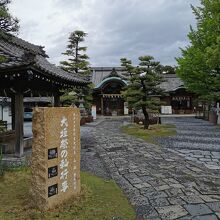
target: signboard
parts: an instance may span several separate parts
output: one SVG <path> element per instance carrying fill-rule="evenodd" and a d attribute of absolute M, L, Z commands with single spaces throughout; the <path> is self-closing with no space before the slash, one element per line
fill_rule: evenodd
<path fill-rule="evenodd" d="M 37 207 L 43 210 L 51 209 L 71 197 L 79 194 L 80 190 L 80 114 L 79 109 L 70 107 L 71 108 L 35 108 L 33 118 L 33 134 L 32 159 L 32 192 L 34 201 Z"/>
<path fill-rule="evenodd" d="M 96 119 L 96 106 L 94 104 L 92 107 L 92 116 L 95 121 Z"/>
<path fill-rule="evenodd" d="M 161 106 L 161 114 L 172 114 L 172 106 Z"/>

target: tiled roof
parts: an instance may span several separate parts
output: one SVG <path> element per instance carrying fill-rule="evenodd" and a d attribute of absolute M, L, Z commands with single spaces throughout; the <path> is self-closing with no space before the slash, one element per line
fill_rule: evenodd
<path fill-rule="evenodd" d="M 92 83 L 96 86 L 95 87 L 99 84 L 106 78 L 110 76 L 113 71 L 115 71 L 119 77 L 123 79 L 127 77 L 127 72 L 123 69 L 125 68 L 119 67 L 93 67 L 92 70 L 93 70 L 92 73 L 92 80 L 91 78 Z"/>
<path fill-rule="evenodd" d="M 37 55 L 36 58 L 36 62 L 34 66 L 35 66 L 41 70 L 48 73 L 49 74 L 62 79 L 70 81 L 74 81 L 79 83 L 82 82 L 87 83 L 89 82 L 85 80 L 80 77 L 76 77 L 71 73 L 67 72 L 51 63 L 46 59 L 39 55 Z"/>
<path fill-rule="evenodd" d="M 65 71 L 51 63 L 46 59 L 48 57 L 43 49 L 43 47 L 34 45 L 14 36 L 9 35 L 9 38 L 0 38 L 0 57 L 4 57 L 4 60 L 0 64 L 0 71 L 4 71 L 5 69 L 16 68 L 23 66 L 27 66 L 31 69 L 32 68 L 39 70 L 41 73 L 53 76 L 53 77 L 67 81 L 72 83 L 81 84 L 85 84 L 89 81 L 78 76 L 74 76 L 74 75 Z"/>
<path fill-rule="evenodd" d="M 35 54 L 36 54 L 40 55 L 44 57 L 48 57 L 48 55 L 46 53 L 43 48 L 45 47 L 41 46 L 40 46 L 32 44 L 20 38 L 16 37 L 12 37 L 11 39 L 11 43 L 18 46 L 19 47 L 24 48 L 22 49 L 27 50 Z"/>
<path fill-rule="evenodd" d="M 160 88 L 164 89 L 165 92 L 171 92 L 175 91 L 180 88 L 184 88 L 184 84 L 182 80 L 175 74 L 166 74 L 165 76 L 164 74 L 165 82 L 161 83 Z"/>
<path fill-rule="evenodd" d="M 11 55 L 8 53 L 3 52 L 1 49 L 1 42 L 0 45 L 0 58 L 1 56 L 4 60 L 1 62 L 0 63 L 0 69 L 6 69 L 8 68 L 22 66 L 20 65 L 25 63 L 24 62 L 21 58 Z"/>
<path fill-rule="evenodd" d="M 96 87 L 105 79 L 110 76 L 113 70 L 115 70 L 120 77 L 120 75 L 122 76 L 121 78 L 123 79 L 127 77 L 128 77 L 128 75 L 126 71 L 121 67 L 93 67 L 92 79 L 91 80 L 95 86 Z M 171 92 L 183 87 L 184 87 L 184 83 L 183 82 L 177 75 L 173 74 L 166 74 L 164 75 L 165 81 L 159 86 L 166 92 Z"/>

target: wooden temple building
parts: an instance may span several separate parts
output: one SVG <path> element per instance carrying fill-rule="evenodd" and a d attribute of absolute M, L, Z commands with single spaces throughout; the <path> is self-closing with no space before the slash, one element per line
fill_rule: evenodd
<path fill-rule="evenodd" d="M 5 97 L 10 97 L 11 99 L 12 128 L 15 132 L 15 151 L 17 156 L 23 156 L 23 115 L 24 111 L 23 102 L 24 97 L 41 96 L 54 96 L 54 106 L 59 106 L 60 89 L 76 87 L 81 87 L 89 83 L 84 79 L 82 79 L 62 70 L 49 62 L 47 61 L 48 56 L 43 49 L 43 47 L 34 45 L 12 35 L 7 35 L 0 38 L 0 96 Z"/>
<path fill-rule="evenodd" d="M 128 84 L 128 73 L 121 67 L 115 67 L 117 68 L 109 67 L 93 67 L 92 78 L 91 80 L 94 85 L 93 98 L 93 103 L 96 107 L 97 114 L 102 115 L 124 115 L 129 113 L 129 109 L 127 108 L 127 104 L 124 100 L 121 94 L 122 88 Z M 171 106 L 172 110 L 172 114 L 188 114 L 193 113 L 196 97 L 193 93 L 187 92 L 182 81 L 178 78 L 176 74 L 164 74 L 165 81 L 160 86 L 165 90 L 164 96 L 158 96 L 159 99 L 164 102 L 164 106 Z"/>

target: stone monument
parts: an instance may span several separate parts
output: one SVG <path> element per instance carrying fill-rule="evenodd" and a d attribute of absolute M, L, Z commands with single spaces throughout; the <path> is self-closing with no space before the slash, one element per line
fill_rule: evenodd
<path fill-rule="evenodd" d="M 35 108 L 33 116 L 33 135 L 32 158 L 32 176 L 31 180 L 32 184 L 32 192 L 34 204 L 41 210 L 46 210 L 51 209 L 60 204 L 71 197 L 80 193 L 80 110 L 72 107 L 66 108 L 56 107 L 58 108 L 51 107 L 53 108 Z"/>

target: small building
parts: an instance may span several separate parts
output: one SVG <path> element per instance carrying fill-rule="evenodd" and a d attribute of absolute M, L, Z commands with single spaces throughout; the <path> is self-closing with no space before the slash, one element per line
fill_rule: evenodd
<path fill-rule="evenodd" d="M 93 92 L 93 99 L 94 105 L 96 105 L 97 114 L 102 115 L 110 115 L 114 114 L 119 115 L 124 115 L 125 111 L 123 110 L 126 108 L 126 104 L 121 93 L 123 87 L 127 85 L 127 72 L 122 69 L 124 68 L 116 67 L 118 68 L 106 67 L 104 68 L 100 67 L 96 67 L 98 68 L 93 68 L 92 77 L 92 82 L 95 86 Z"/>
<path fill-rule="evenodd" d="M 94 67 L 92 73 L 92 80 L 91 80 L 94 85 L 93 96 L 93 103 L 96 107 L 97 114 L 102 115 L 125 115 L 130 112 L 128 106 L 120 92 L 124 89 L 122 88 L 128 84 L 128 74 L 123 67 Z M 165 91 L 164 96 L 158 96 L 160 100 L 164 102 L 164 106 L 171 106 L 171 114 L 189 114 L 193 113 L 194 109 L 194 102 L 196 98 L 195 94 L 189 92 L 185 89 L 184 84 L 180 78 L 178 78 L 176 74 L 164 74 L 165 81 L 160 86 Z"/>
<path fill-rule="evenodd" d="M 165 92 L 163 97 L 160 97 L 161 101 L 164 102 L 165 107 L 166 106 L 171 106 L 172 110 L 172 114 L 190 114 L 194 113 L 194 108 L 196 105 L 197 96 L 193 93 L 189 92 L 184 86 L 184 84 L 182 80 L 175 74 L 166 74 L 164 75 L 165 81 L 160 86 Z"/>

